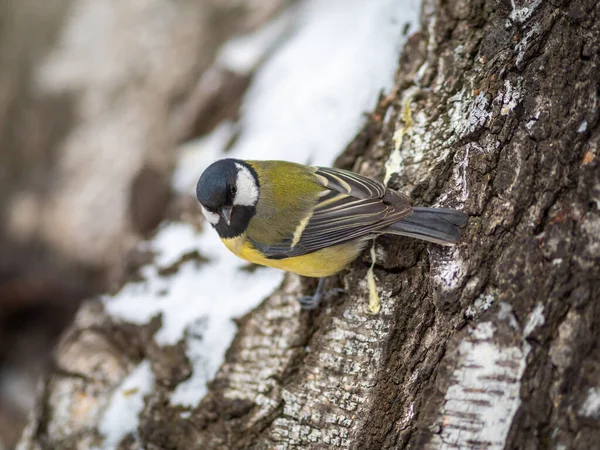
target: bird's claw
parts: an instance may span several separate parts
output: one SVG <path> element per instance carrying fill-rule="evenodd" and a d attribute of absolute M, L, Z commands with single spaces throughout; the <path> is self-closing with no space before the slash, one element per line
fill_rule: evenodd
<path fill-rule="evenodd" d="M 322 295 L 316 296 L 318 295 L 306 295 L 308 296 L 303 296 L 298 299 L 298 301 L 300 304 L 302 310 L 313 310 L 317 308 L 320 302 Z"/>

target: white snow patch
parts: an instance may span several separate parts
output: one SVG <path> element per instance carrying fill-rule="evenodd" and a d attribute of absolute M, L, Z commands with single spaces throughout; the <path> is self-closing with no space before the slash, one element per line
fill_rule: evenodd
<path fill-rule="evenodd" d="M 415 30 L 420 6 L 418 0 L 381 0 L 373 1 L 311 0 L 299 6 L 295 15 L 295 30 L 288 40 L 282 43 L 258 71 L 241 107 L 240 137 L 227 156 L 249 159 L 284 159 L 302 163 L 329 165 L 354 136 L 364 122 L 364 113 L 372 109 L 381 90 L 392 86 L 398 52 L 405 39 L 402 35 L 403 24 L 411 22 L 411 30 Z"/>
<path fill-rule="evenodd" d="M 270 51 L 272 51 L 285 34 L 289 32 L 293 25 L 296 8 L 292 7 L 287 9 L 275 19 L 261 27 L 252 33 L 234 38 L 223 45 L 218 54 L 216 60 L 219 65 L 231 71 L 243 74 L 251 73 Z"/>
<path fill-rule="evenodd" d="M 579 414 L 586 417 L 596 419 L 596 420 L 600 418 L 600 388 L 595 387 L 588 389 L 586 398 L 581 407 L 579 411 Z"/>
<path fill-rule="evenodd" d="M 274 28 L 247 37 L 251 42 L 245 43 L 242 37 L 224 46 L 219 56 L 221 64 L 244 71 L 259 58 L 265 62 L 257 71 L 244 99 L 239 124 L 223 123 L 209 135 L 184 146 L 172 181 L 176 190 L 193 194 L 199 176 L 210 163 L 221 157 L 256 159 L 283 159 L 305 163 L 329 165 L 358 132 L 364 121 L 364 113 L 374 107 L 380 91 L 392 88 L 398 53 L 405 40 L 401 32 L 408 21 L 416 31 L 420 4 L 418 0 L 381 0 L 365 2 L 358 0 L 308 0 L 295 8 L 292 20 L 278 18 L 282 23 L 268 26 Z M 155 262 L 140 269 L 144 281 L 127 284 L 117 295 L 105 298 L 107 311 L 118 318 L 136 323 L 146 323 L 157 314 L 162 314 L 163 325 L 155 337 L 160 345 L 177 343 L 186 335 L 187 354 L 194 367 L 192 377 L 177 387 L 171 399 L 172 403 L 195 406 L 205 394 L 207 381 L 213 378 L 236 331 L 232 318 L 243 314 L 254 307 L 281 283 L 283 272 L 265 268 L 251 272 L 240 270 L 246 263 L 229 252 L 209 225 L 199 232 L 189 225 L 168 224 L 146 245 L 158 255 Z M 160 276 L 160 270 L 177 263 L 182 255 L 195 250 L 208 259 L 209 263 L 183 262 L 172 275 Z M 288 37 L 274 46 L 274 35 Z M 235 135 L 238 139 L 230 149 L 226 148 Z M 270 46 L 271 52 L 260 50 L 261 45 Z"/>
<path fill-rule="evenodd" d="M 150 249 L 157 254 L 156 263 L 143 267 L 140 272 L 145 281 L 128 283 L 115 297 L 105 297 L 107 311 L 114 316 L 133 323 L 145 324 L 156 314 L 162 314 L 163 325 L 154 338 L 162 345 L 172 345 L 182 339 L 185 330 L 201 318 L 210 317 L 205 334 L 214 333 L 219 336 L 213 356 L 218 354 L 218 349 L 226 350 L 236 329 L 231 319 L 245 313 L 273 291 L 282 282 L 283 272 L 268 268 L 262 268 L 251 273 L 239 269 L 247 264 L 231 253 L 224 247 L 211 227 L 207 225 L 205 232 L 198 233 L 190 224 L 174 223 L 163 227 L 150 244 Z M 211 262 L 206 264 L 189 261 L 182 264 L 175 273 L 169 276 L 160 276 L 158 271 L 169 267 L 183 255 L 197 249 Z M 209 372 L 214 373 L 223 359 L 221 355 L 211 362 Z"/>
<path fill-rule="evenodd" d="M 177 164 L 173 175 L 172 182 L 173 187 L 177 192 L 189 194 L 190 192 L 194 192 L 195 186 L 202 171 L 217 159 L 222 158 L 225 149 L 234 136 L 236 131 L 235 125 L 229 121 L 225 121 L 218 126 L 208 135 L 185 144 L 180 149 Z"/>
<path fill-rule="evenodd" d="M 580 124 L 577 130 L 578 133 L 582 133 L 586 132 L 588 128 L 588 124 L 587 120 L 583 120 Z"/>
<path fill-rule="evenodd" d="M 145 360 L 138 365 L 122 382 L 112 395 L 109 403 L 100 420 L 98 429 L 104 438 L 102 449 L 108 450 L 117 448 L 118 444 L 127 434 L 136 432 L 138 424 L 138 417 L 144 406 L 144 396 L 148 394 L 152 391 L 154 383 L 154 379 L 149 360 Z"/>
<path fill-rule="evenodd" d="M 223 336 L 233 336 L 236 330 L 234 324 L 227 315 L 216 317 L 207 315 L 194 322 L 188 329 L 188 335 L 186 341 L 187 355 L 193 367 L 193 376 L 178 385 L 171 397 L 171 403 L 191 407 L 195 407 L 207 392 L 206 382 L 212 379 L 218 367 L 215 362 L 220 362 L 230 343 L 230 339 L 222 339 Z M 219 329 L 222 334 L 218 333 Z"/>

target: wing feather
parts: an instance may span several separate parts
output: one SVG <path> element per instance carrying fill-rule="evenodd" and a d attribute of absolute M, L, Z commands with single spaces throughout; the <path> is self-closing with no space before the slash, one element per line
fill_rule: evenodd
<path fill-rule="evenodd" d="M 412 207 L 408 198 L 404 195 L 388 188 L 382 183 L 355 173 L 339 169 L 323 168 L 315 168 L 315 180 L 325 189 L 319 193 L 318 200 L 306 224 L 302 224 L 301 234 L 297 233 L 284 239 L 279 244 L 266 246 L 254 242 L 255 246 L 269 258 L 278 259 L 302 255 L 359 238 L 367 239 L 376 236 L 378 231 L 412 214 Z"/>

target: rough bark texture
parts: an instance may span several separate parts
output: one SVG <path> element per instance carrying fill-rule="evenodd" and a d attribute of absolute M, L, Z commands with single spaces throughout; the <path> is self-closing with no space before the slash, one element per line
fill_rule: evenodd
<path fill-rule="evenodd" d="M 206 398 L 191 412 L 169 406 L 168 393 L 190 372 L 181 348 L 156 349 L 151 337 L 156 324 L 141 329 L 113 323 L 88 307 L 79 313 L 73 333 L 58 352 L 57 371 L 49 375 L 37 412 L 24 438 L 24 448 L 80 448 L 97 438 L 93 420 L 73 426 L 74 415 L 57 424 L 57 397 L 73 399 L 86 385 L 90 403 L 98 406 L 135 362 L 149 357 L 159 383 L 146 401 L 138 432 L 145 449 L 190 448 L 214 449 L 311 448 L 393 449 L 398 448 L 594 448 L 600 440 L 600 166 L 599 144 L 600 54 L 600 5 L 593 1 L 513 2 L 452 0 L 424 3 L 423 32 L 412 36 L 402 54 L 395 92 L 381 102 L 364 129 L 338 160 L 338 164 L 382 179 L 389 153 L 398 144 L 400 165 L 390 184 L 410 194 L 416 203 L 460 207 L 471 215 L 463 241 L 451 250 L 404 239 L 380 239 L 376 244 L 376 279 L 383 307 L 378 315 L 368 314 L 365 276 L 370 260 L 363 257 L 335 280 L 346 292 L 316 312 L 300 312 L 294 298 L 309 288 L 290 275 L 280 290 L 239 322 L 239 331 Z M 97 359 L 102 366 L 81 367 L 73 353 L 101 343 L 108 356 Z M 61 435 L 59 427 L 82 430 L 80 435 Z M 134 439 L 125 439 L 120 448 L 139 448 Z"/>

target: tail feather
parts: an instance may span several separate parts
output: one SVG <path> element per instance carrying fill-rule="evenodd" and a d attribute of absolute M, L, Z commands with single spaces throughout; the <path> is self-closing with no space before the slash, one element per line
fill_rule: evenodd
<path fill-rule="evenodd" d="M 416 207 L 411 215 L 400 221 L 395 223 L 383 230 L 385 233 L 403 235 L 428 241 L 443 245 L 454 245 L 461 237 L 461 228 L 467 223 L 468 217 L 465 213 L 452 209 Z"/>

